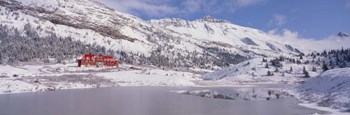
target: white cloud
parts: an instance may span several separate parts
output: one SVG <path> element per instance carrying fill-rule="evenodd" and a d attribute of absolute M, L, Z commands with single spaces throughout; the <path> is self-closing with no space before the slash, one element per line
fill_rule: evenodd
<path fill-rule="evenodd" d="M 276 14 L 272 16 L 273 18 L 274 19 L 270 20 L 270 24 L 276 24 L 277 26 L 281 26 L 287 23 L 287 16 L 278 14 Z"/>
<path fill-rule="evenodd" d="M 332 36 L 319 40 L 312 38 L 307 38 L 301 37 L 299 33 L 295 31 L 292 31 L 287 29 L 277 30 L 279 29 L 274 29 L 270 31 L 269 30 L 268 35 L 274 38 L 279 39 L 284 42 L 298 47 L 305 51 L 320 51 L 334 49 L 339 49 L 343 47 L 346 48 L 350 48 L 350 37 L 344 38 L 343 38 L 336 36 Z"/>
<path fill-rule="evenodd" d="M 252 5 L 254 5 L 261 2 L 265 1 L 267 0 L 237 0 L 236 3 L 238 7 L 244 7 Z"/>
<path fill-rule="evenodd" d="M 184 0 L 182 4 L 182 6 L 183 4 L 186 9 L 187 7 L 187 9 L 190 13 L 197 12 L 201 9 L 201 0 Z"/>
<path fill-rule="evenodd" d="M 112 7 L 118 11 L 129 13 L 136 15 L 140 12 L 144 13 L 151 17 L 160 17 L 171 14 L 175 14 L 179 12 L 179 9 L 176 7 L 168 5 L 169 0 L 117 0 L 119 1 L 111 0 L 101 0 L 101 2 L 102 2 L 111 7 Z"/>
<path fill-rule="evenodd" d="M 100 1 L 104 3 L 111 7 L 112 7 L 118 11 L 129 13 L 134 15 L 138 15 L 139 13 L 143 13 L 150 17 L 164 17 L 174 15 L 190 15 L 190 13 L 203 12 L 209 14 L 215 13 L 219 13 L 223 11 L 234 11 L 237 9 L 257 4 L 268 0 L 179 0 L 174 2 L 174 0 L 102 0 Z M 180 3 L 175 3 L 175 2 L 179 2 Z"/>

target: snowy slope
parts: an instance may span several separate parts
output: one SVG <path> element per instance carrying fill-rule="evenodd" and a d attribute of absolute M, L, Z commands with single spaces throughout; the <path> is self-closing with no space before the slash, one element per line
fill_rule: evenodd
<path fill-rule="evenodd" d="M 24 4 L 20 4 L 10 3 L 11 7 L 13 6 L 22 7 L 17 9 L 9 9 L 8 6 L 1 6 L 1 13 L 0 18 L 3 25 L 7 25 L 11 27 L 15 27 L 20 30 L 22 30 L 25 24 L 30 24 L 38 29 L 39 35 L 43 36 L 47 36 L 51 33 L 54 33 L 59 36 L 64 37 L 70 36 L 77 40 L 85 42 L 87 44 L 96 44 L 107 47 L 107 48 L 124 50 L 130 52 L 138 52 L 145 53 L 151 50 L 152 46 L 149 44 L 145 43 L 145 37 L 140 37 L 126 36 L 132 34 L 138 35 L 141 32 L 134 32 L 133 30 L 122 30 L 129 28 L 128 23 L 133 22 L 143 22 L 139 19 L 130 15 L 117 13 L 112 10 L 102 6 L 93 1 L 87 0 L 49 0 L 45 1 L 37 0 L 18 0 Z M 116 34 L 120 31 L 124 31 L 126 35 Z M 115 34 L 105 34 L 108 32 L 113 33 L 115 32 Z"/>
<path fill-rule="evenodd" d="M 257 52 L 275 51 L 276 52 L 294 52 L 299 53 L 297 49 L 292 46 L 285 44 L 281 42 L 276 39 L 272 38 L 265 33 L 263 31 L 251 28 L 239 26 L 227 21 L 223 20 L 216 19 L 209 16 L 207 16 L 202 19 L 191 21 L 175 18 L 171 18 L 156 20 L 150 20 L 149 22 L 153 24 L 161 26 L 174 31 L 180 33 L 187 35 L 197 40 L 220 44 L 220 42 L 223 46 L 230 47 L 238 47 L 250 50 Z"/>
<path fill-rule="evenodd" d="M 204 65 L 209 68 L 240 62 L 246 58 L 251 58 L 265 56 L 274 56 L 295 54 L 300 52 L 296 48 L 270 37 L 265 33 L 259 30 L 236 25 L 229 22 L 216 19 L 209 17 L 193 21 L 189 21 L 180 19 L 166 19 L 146 21 L 132 15 L 119 12 L 112 9 L 94 0 L 1 0 L 0 5 L 0 19 L 1 25 L 17 28 L 20 32 L 24 30 L 25 25 L 31 25 L 39 35 L 44 37 L 54 34 L 60 37 L 71 37 L 76 41 L 81 41 L 86 44 L 93 44 L 117 51 L 122 51 L 134 56 L 142 56 L 149 57 L 153 54 L 158 53 L 155 57 L 170 57 L 169 63 L 183 66 L 188 65 L 193 65 L 194 60 L 200 60 L 200 57 L 208 59 L 203 65 L 201 62 L 196 62 L 196 66 Z M 225 57 L 232 57 L 236 54 L 244 58 L 239 59 L 234 57 L 228 59 Z M 184 60 L 183 57 L 192 57 L 192 60 Z M 214 51 L 211 49 L 224 50 L 225 52 Z M 223 62 L 223 64 L 218 64 L 214 65 L 214 62 Z"/>
<path fill-rule="evenodd" d="M 228 68 L 226 68 L 210 73 L 203 75 L 203 79 L 208 80 L 218 80 L 222 81 L 241 82 L 269 82 L 276 81 L 278 82 L 282 80 L 281 77 L 269 76 L 266 75 L 266 74 L 268 70 L 272 71 L 275 69 L 273 68 L 265 68 L 265 63 L 261 62 L 262 58 L 256 58 L 258 59 L 254 59 L 243 62 L 232 66 Z M 294 77 L 287 76 L 283 81 L 292 82 L 296 81 Z M 277 75 L 275 76 L 279 76 L 281 75 Z"/>
<path fill-rule="evenodd" d="M 298 87 L 298 92 L 300 92 L 301 99 L 311 102 L 317 103 L 320 106 L 330 107 L 338 109 L 345 111 L 349 111 L 350 109 L 350 68 L 343 68 L 341 69 L 335 69 L 329 70 L 325 72 L 319 76 L 311 79 L 306 82 L 306 83 Z"/>
<path fill-rule="evenodd" d="M 222 69 L 209 73 L 203 75 L 202 78 L 205 80 L 213 80 L 223 82 L 227 82 L 231 83 L 240 82 L 238 83 L 246 82 L 250 83 L 252 82 L 257 83 L 255 82 L 284 83 L 289 83 L 294 84 L 306 80 L 305 76 L 303 72 L 303 67 L 309 73 L 310 77 L 314 77 L 318 75 L 322 72 L 321 67 L 319 67 L 313 63 L 304 63 L 307 61 L 311 62 L 312 58 L 305 57 L 300 64 L 291 62 L 286 57 L 283 61 L 279 61 L 282 66 L 280 67 L 273 66 L 271 61 L 277 58 L 265 58 L 266 60 L 264 63 L 263 58 L 257 58 L 249 60 L 236 64 L 230 66 L 230 67 Z M 269 76 L 267 74 L 269 70 L 273 75 Z M 313 67 L 317 67 L 315 71 L 311 71 Z M 295 59 L 294 57 L 290 59 Z M 268 68 L 265 66 L 268 65 Z M 277 67 L 277 72 L 276 70 Z M 292 72 L 291 70 L 292 67 Z"/>

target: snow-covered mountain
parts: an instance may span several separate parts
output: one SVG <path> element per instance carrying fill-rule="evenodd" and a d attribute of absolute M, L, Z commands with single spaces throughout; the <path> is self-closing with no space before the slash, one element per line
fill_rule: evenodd
<path fill-rule="evenodd" d="M 118 52 L 122 51 L 121 58 L 128 59 L 123 61 L 135 64 L 147 64 L 158 65 L 154 63 L 164 63 L 157 66 L 168 66 L 172 65 L 179 66 L 213 66 L 211 65 L 221 66 L 240 62 L 248 58 L 263 56 L 277 56 L 283 54 L 287 55 L 301 52 L 296 48 L 270 37 L 265 33 L 259 30 L 246 27 L 239 26 L 226 21 L 217 19 L 210 17 L 205 17 L 202 19 L 190 21 L 179 19 L 170 19 L 152 20 L 146 21 L 132 15 L 116 11 L 94 0 L 0 0 L 0 25 L 8 27 L 18 29 L 18 31 L 25 31 L 25 25 L 30 25 L 37 34 L 41 37 L 51 36 L 52 34 L 63 38 L 70 37 L 75 41 L 80 41 L 85 44 L 92 44 L 101 46 Z M 23 32 L 23 36 L 28 36 Z M 150 58 L 156 60 L 145 59 Z"/>
<path fill-rule="evenodd" d="M 232 24 L 231 22 L 224 20 L 216 19 L 210 16 L 207 16 L 202 19 L 191 21 L 176 18 L 172 18 L 156 20 L 150 20 L 149 22 L 155 25 L 159 25 L 160 26 L 188 36 L 199 41 L 201 41 L 215 44 L 219 44 L 224 47 L 238 47 L 256 52 L 265 51 L 274 52 L 293 52 L 300 53 L 299 50 L 287 44 L 281 42 L 276 39 L 272 38 L 265 33 L 263 31 L 247 27 L 243 27 L 238 25 Z"/>
<path fill-rule="evenodd" d="M 350 37 L 349 34 L 348 34 L 344 32 L 339 32 L 337 35 L 340 37 Z"/>

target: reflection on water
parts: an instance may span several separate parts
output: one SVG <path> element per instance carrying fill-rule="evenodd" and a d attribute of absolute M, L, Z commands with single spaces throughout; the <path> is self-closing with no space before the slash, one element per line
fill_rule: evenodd
<path fill-rule="evenodd" d="M 273 88 L 258 88 L 254 87 L 244 88 L 221 87 L 219 88 L 212 88 L 202 89 L 182 90 L 172 91 L 180 94 L 189 95 L 202 97 L 209 98 L 219 99 L 236 100 L 256 101 L 264 100 L 268 100 L 267 101 L 275 99 L 279 99 L 287 97 L 292 97 L 292 96 L 279 89 Z"/>
<path fill-rule="evenodd" d="M 51 92 L 42 92 L 34 93 L 16 94 L 0 95 L 0 115 L 234 115 L 290 115 L 311 114 L 317 112 L 316 110 L 305 108 L 297 105 L 297 100 L 290 97 L 286 97 L 269 101 L 257 101 L 233 100 L 213 99 L 177 94 L 170 91 L 189 90 L 205 90 L 209 88 L 176 87 L 118 87 L 116 88 L 104 88 L 92 89 L 70 90 L 66 90 Z M 215 91 L 223 90 L 221 92 L 228 91 L 224 88 L 215 88 Z M 238 94 L 242 96 L 247 94 Z"/>

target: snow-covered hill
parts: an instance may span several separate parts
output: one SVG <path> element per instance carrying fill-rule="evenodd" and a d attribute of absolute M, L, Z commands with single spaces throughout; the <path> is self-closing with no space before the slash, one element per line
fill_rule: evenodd
<path fill-rule="evenodd" d="M 314 52 L 310 54 L 290 57 L 286 57 L 282 56 L 278 58 L 259 58 L 248 60 L 214 72 L 204 74 L 202 78 L 207 81 L 211 81 L 213 83 L 221 83 L 226 85 L 235 84 L 250 84 L 273 83 L 273 84 L 280 83 L 287 83 L 297 85 L 301 85 L 295 88 L 298 93 L 291 91 L 288 93 L 292 94 L 305 101 L 315 103 L 320 106 L 327 107 L 331 107 L 343 111 L 349 112 L 350 95 L 350 67 L 349 69 L 350 54 L 349 49 L 340 49 L 321 52 Z M 304 104 L 308 106 L 310 104 Z"/>
<path fill-rule="evenodd" d="M 174 31 L 180 33 L 187 35 L 197 40 L 207 42 L 213 44 L 219 44 L 225 47 L 238 47 L 244 49 L 251 50 L 255 52 L 259 52 L 262 54 L 273 51 L 276 52 L 292 52 L 301 53 L 298 49 L 291 46 L 287 44 L 281 42 L 276 39 L 270 37 L 263 31 L 247 27 L 243 27 L 238 25 L 232 24 L 231 22 L 214 18 L 210 16 L 207 16 L 202 19 L 191 21 L 175 18 L 171 18 L 156 20 L 150 20 L 149 22 L 153 24 L 161 26 Z M 271 54 L 270 52 L 266 54 Z"/>
<path fill-rule="evenodd" d="M 349 34 L 344 32 L 339 32 L 337 35 L 340 37 L 349 37 Z"/>
<path fill-rule="evenodd" d="M 321 72 L 320 67 L 315 68 L 315 71 L 311 71 L 315 64 L 305 64 L 306 59 L 301 61 L 301 63 L 297 63 L 290 61 L 286 58 L 282 59 L 278 59 L 270 58 L 266 59 L 260 58 L 256 58 L 242 62 L 238 64 L 213 72 L 203 75 L 203 80 L 215 80 L 223 82 L 236 83 L 265 83 L 289 83 L 294 84 L 306 80 L 305 74 L 303 73 L 304 67 L 307 72 L 311 77 L 315 77 Z M 276 62 L 280 63 L 280 66 L 276 66 L 272 62 Z"/>
<path fill-rule="evenodd" d="M 190 21 L 179 19 L 166 19 L 146 21 L 132 15 L 119 12 L 112 9 L 94 0 L 0 0 L 0 24 L 9 28 L 14 28 L 25 36 L 29 36 L 25 32 L 25 25 L 29 25 L 34 28 L 33 31 L 37 33 L 40 37 L 45 37 L 54 35 L 63 38 L 70 37 L 75 41 L 80 41 L 85 44 L 92 44 L 101 46 L 119 52 L 124 62 L 135 64 L 147 64 L 159 66 L 192 67 L 190 66 L 205 68 L 221 67 L 240 62 L 249 58 L 264 56 L 275 56 L 300 53 L 298 49 L 293 46 L 286 44 L 268 36 L 267 34 L 259 30 L 236 25 L 229 22 L 207 17 L 198 20 Z"/>
<path fill-rule="evenodd" d="M 349 100 L 350 94 L 350 68 L 343 68 L 339 69 L 335 69 L 329 70 L 325 72 L 319 76 L 311 79 L 297 88 L 300 93 L 301 99 L 316 103 L 321 106 L 330 107 L 338 109 L 345 111 L 349 111 L 350 109 L 350 98 Z"/>

